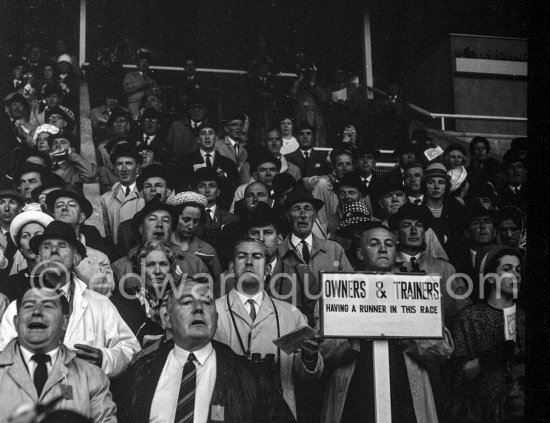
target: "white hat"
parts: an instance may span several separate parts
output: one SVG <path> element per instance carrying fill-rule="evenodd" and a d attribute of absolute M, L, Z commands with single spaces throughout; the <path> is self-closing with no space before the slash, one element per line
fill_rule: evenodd
<path fill-rule="evenodd" d="M 10 235 L 13 241 L 18 248 L 20 247 L 19 238 L 19 234 L 23 227 L 29 223 L 35 222 L 41 225 L 45 228 L 54 220 L 52 217 L 47 214 L 40 211 L 32 210 L 28 211 L 25 211 L 17 215 L 12 221 L 10 225 Z"/>
<path fill-rule="evenodd" d="M 207 200 L 205 196 L 201 194 L 191 191 L 181 192 L 170 198 L 166 203 L 175 206 L 179 206 L 183 204 L 190 203 L 195 203 L 205 208 L 207 207 Z"/>
<path fill-rule="evenodd" d="M 62 61 L 67 62 L 72 65 L 72 61 L 71 57 L 67 54 L 61 54 L 57 60 L 57 63 L 64 62 Z"/>
<path fill-rule="evenodd" d="M 467 176 L 467 172 L 463 165 L 459 167 L 451 170 L 450 169 L 447 173 L 450 177 L 451 188 L 451 192 L 453 192 L 457 190 L 460 186 L 465 181 Z"/>
<path fill-rule="evenodd" d="M 55 126 L 51 124 L 46 123 L 37 127 L 34 133 L 33 138 L 33 142 L 36 144 L 38 137 L 40 133 L 46 132 L 52 135 L 57 135 L 60 131 L 60 129 Z"/>

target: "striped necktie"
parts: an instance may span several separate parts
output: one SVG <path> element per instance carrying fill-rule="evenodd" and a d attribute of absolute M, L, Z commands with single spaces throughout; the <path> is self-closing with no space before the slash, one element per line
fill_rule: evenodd
<path fill-rule="evenodd" d="M 174 423 L 192 423 L 194 419 L 195 393 L 196 385 L 196 368 L 194 363 L 195 357 L 193 353 L 190 353 L 187 361 L 183 368 L 176 412 Z"/>

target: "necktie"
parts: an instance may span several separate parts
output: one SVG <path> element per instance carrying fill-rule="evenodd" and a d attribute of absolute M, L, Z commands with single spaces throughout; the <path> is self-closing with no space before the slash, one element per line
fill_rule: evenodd
<path fill-rule="evenodd" d="M 237 159 L 239 155 L 239 145 L 237 141 L 234 145 L 235 152 L 236 154 Z"/>
<path fill-rule="evenodd" d="M 211 155 L 212 154 L 209 153 L 205 154 L 205 156 L 207 168 L 211 169 L 212 167 Z"/>
<path fill-rule="evenodd" d="M 207 213 L 207 226 L 211 226 L 210 225 L 214 220 L 214 213 L 212 209 L 206 209 Z"/>
<path fill-rule="evenodd" d="M 144 138 L 145 145 L 149 145 L 150 140 L 150 136 L 149 135 L 145 135 L 145 140 Z"/>
<path fill-rule="evenodd" d="M 520 191 L 519 188 L 515 187 L 514 190 L 514 195 L 517 195 L 519 192 Z"/>
<path fill-rule="evenodd" d="M 126 187 L 125 192 L 125 196 L 128 196 L 130 193 L 131 192 L 129 187 Z"/>
<path fill-rule="evenodd" d="M 305 240 L 303 240 L 301 241 L 302 247 L 302 256 L 305 263 L 309 264 L 310 258 L 309 250 L 307 244 Z"/>
<path fill-rule="evenodd" d="M 414 205 L 419 206 L 421 205 L 422 201 L 419 199 L 415 199 L 414 201 Z"/>
<path fill-rule="evenodd" d="M 179 394 L 175 418 L 174 423 L 192 423 L 194 418 L 195 393 L 196 385 L 196 368 L 194 363 L 195 357 L 193 353 L 190 353 L 187 361 L 183 368 Z"/>
<path fill-rule="evenodd" d="M 307 151 L 303 151 L 304 159 L 304 169 L 306 174 L 308 173 L 309 159 L 309 152 Z"/>
<path fill-rule="evenodd" d="M 253 299 L 249 299 L 247 302 L 250 306 L 250 311 L 249 313 L 252 321 L 254 322 L 257 316 L 255 306 L 255 302 Z"/>
<path fill-rule="evenodd" d="M 420 272 L 421 270 L 416 258 L 415 257 L 411 257 L 410 261 L 413 273 L 414 272 Z"/>
<path fill-rule="evenodd" d="M 46 363 L 50 361 L 51 357 L 46 354 L 36 354 L 31 357 L 31 360 L 35 361 L 37 364 L 34 374 L 33 381 L 39 398 L 41 394 L 48 377 L 47 365 Z"/>

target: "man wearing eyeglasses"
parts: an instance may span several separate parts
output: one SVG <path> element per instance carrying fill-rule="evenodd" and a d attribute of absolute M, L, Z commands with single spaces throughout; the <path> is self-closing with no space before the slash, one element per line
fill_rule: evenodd
<path fill-rule="evenodd" d="M 315 130 L 309 123 L 304 121 L 300 125 L 298 133 L 298 137 L 299 149 L 285 156 L 288 161 L 296 165 L 300 170 L 302 177 L 317 176 L 329 174 L 329 169 L 327 162 L 327 153 L 323 151 L 314 150 L 315 138 Z"/>

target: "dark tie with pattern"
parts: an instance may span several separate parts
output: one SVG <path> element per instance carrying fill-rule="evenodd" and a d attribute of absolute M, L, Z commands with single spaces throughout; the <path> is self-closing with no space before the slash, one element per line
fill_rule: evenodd
<path fill-rule="evenodd" d="M 302 256 L 305 263 L 309 264 L 310 259 L 310 255 L 309 251 L 308 246 L 305 240 L 303 240 L 301 241 L 302 247 Z"/>
<path fill-rule="evenodd" d="M 37 364 L 34 374 L 33 381 L 39 398 L 41 394 L 48 377 L 47 364 L 51 359 L 50 355 L 44 354 L 36 354 L 31 357 L 31 360 L 35 361 Z"/>
<path fill-rule="evenodd" d="M 211 169 L 212 167 L 211 155 L 212 154 L 209 153 L 205 154 L 206 164 L 207 168 Z"/>
<path fill-rule="evenodd" d="M 249 313 L 252 320 L 254 322 L 257 316 L 255 306 L 255 301 L 252 299 L 250 299 L 246 302 L 251 306 L 250 311 Z"/>
<path fill-rule="evenodd" d="M 192 423 L 194 418 L 195 395 L 196 383 L 196 368 L 194 363 L 195 357 L 193 353 L 190 353 L 187 361 L 183 368 L 176 412 L 174 423 Z"/>
<path fill-rule="evenodd" d="M 128 196 L 130 193 L 131 192 L 129 187 L 126 187 L 125 190 L 125 196 Z"/>

